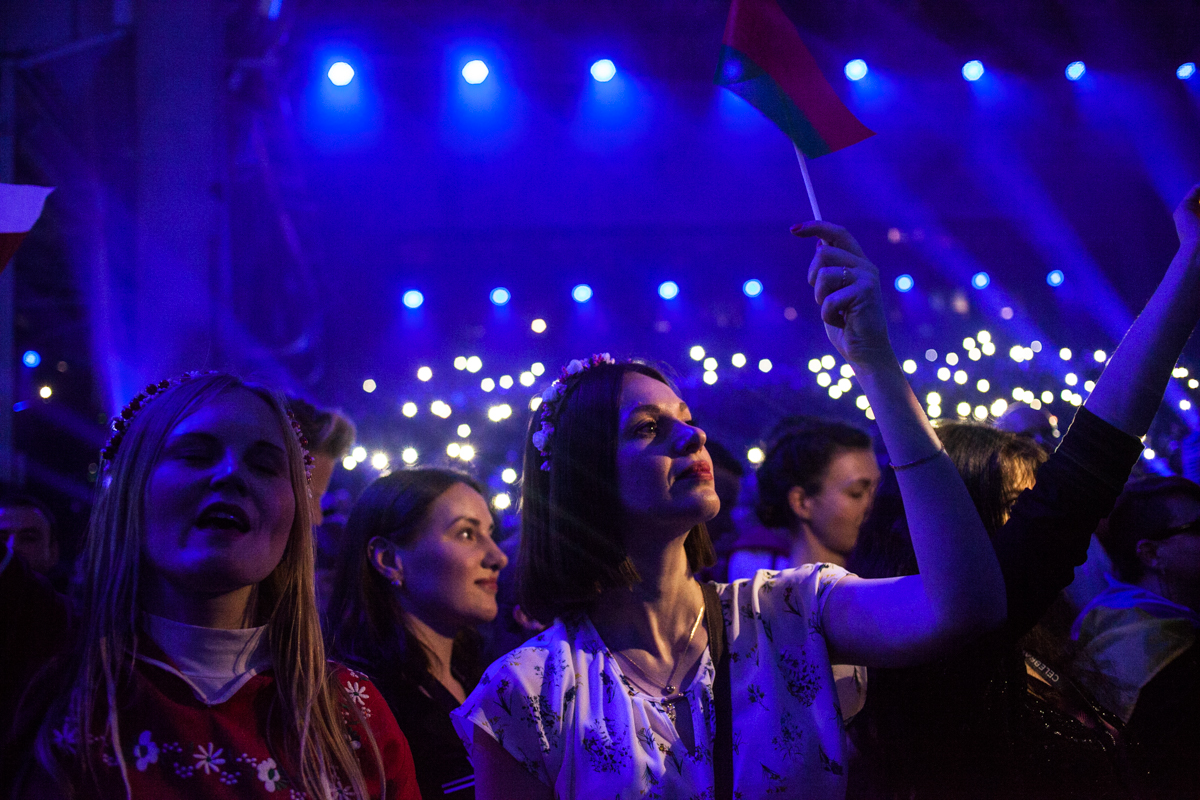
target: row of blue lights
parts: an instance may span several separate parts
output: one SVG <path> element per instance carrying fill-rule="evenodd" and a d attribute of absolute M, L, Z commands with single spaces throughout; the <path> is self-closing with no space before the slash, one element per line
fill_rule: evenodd
<path fill-rule="evenodd" d="M 844 74 L 850 81 L 859 81 L 866 77 L 869 71 L 867 63 L 862 59 L 853 59 L 844 66 Z M 978 60 L 971 60 L 964 64 L 961 71 L 963 78 L 970 82 L 975 82 L 982 78 L 986 71 L 982 62 Z M 1067 80 L 1077 81 L 1084 77 L 1087 71 L 1084 61 L 1073 61 L 1064 70 Z M 1195 62 L 1186 62 L 1178 67 L 1175 72 L 1176 76 L 1181 80 L 1187 80 L 1193 77 L 1196 73 L 1197 68 Z"/>
<path fill-rule="evenodd" d="M 409 289 L 402 294 L 402 302 L 407 308 L 416 309 L 422 306 L 425 299 L 423 293 L 416 289 Z M 581 304 L 589 302 L 594 296 L 593 289 L 587 284 L 577 284 L 571 291 L 572 300 Z M 492 305 L 506 306 L 512 298 L 511 291 L 504 287 L 496 287 L 488 294 Z M 659 285 L 657 290 L 660 297 L 666 300 L 671 300 L 677 297 L 680 290 L 678 284 L 673 281 L 665 281 Z M 757 279 L 749 279 L 743 283 L 742 290 L 747 297 L 754 298 L 760 296 L 764 290 L 762 282 Z M 36 363 L 30 365 L 27 360 L 27 366 L 36 366 Z"/>
<path fill-rule="evenodd" d="M 465 82 L 472 85 L 477 85 L 483 83 L 491 73 L 485 61 L 474 59 L 466 63 L 461 70 L 461 74 Z M 344 61 L 337 61 L 330 66 L 327 72 L 328 79 L 336 86 L 346 86 L 351 83 L 355 75 L 355 71 L 352 65 Z M 599 59 L 590 66 L 589 71 L 593 79 L 601 83 L 606 83 L 612 80 L 616 75 L 616 68 L 614 62 L 609 59 Z"/>
<path fill-rule="evenodd" d="M 906 293 L 915 288 L 915 279 L 909 274 L 902 274 L 895 279 L 894 286 L 899 293 Z M 980 271 L 973 275 L 970 282 L 973 287 L 980 290 L 985 289 L 990 285 L 991 279 L 987 272 Z M 1058 268 L 1049 272 L 1046 277 L 1046 282 L 1049 286 L 1057 288 L 1063 284 L 1065 280 L 1064 272 Z"/>
<path fill-rule="evenodd" d="M 466 63 L 460 72 L 466 83 L 476 85 L 483 83 L 491 72 L 484 61 L 475 59 Z M 351 83 L 356 73 L 351 64 L 339 60 L 330 66 L 327 73 L 328 78 L 335 86 L 345 86 Z M 609 59 L 600 59 L 592 64 L 589 70 L 594 80 L 603 83 L 610 81 L 616 76 L 616 65 Z M 867 63 L 862 59 L 853 59 L 844 66 L 844 73 L 849 80 L 858 81 L 866 77 L 869 71 Z M 961 71 L 963 78 L 970 82 L 978 81 L 987 71 L 980 60 L 971 60 L 964 64 Z M 1083 61 L 1073 61 L 1064 70 L 1067 80 L 1078 81 L 1086 75 L 1087 68 Z M 1175 74 L 1181 80 L 1188 80 L 1196 74 L 1196 63 L 1187 61 L 1176 69 Z"/>
<path fill-rule="evenodd" d="M 491 72 L 484 61 L 475 58 L 464 65 L 461 72 L 463 79 L 469 84 L 475 85 L 483 83 Z M 330 66 L 327 76 L 335 86 L 346 86 L 354 79 L 355 71 L 348 62 L 338 61 Z M 616 74 L 615 64 L 609 59 L 600 59 L 592 64 L 589 71 L 595 81 L 604 83 L 612 80 Z M 850 81 L 860 81 L 870 72 L 867 63 L 862 59 L 853 59 L 844 66 L 844 73 Z M 964 79 L 972 83 L 982 78 L 986 71 L 982 61 L 970 60 L 963 65 L 961 72 Z M 1078 81 L 1086 75 L 1087 69 L 1084 61 L 1073 61 L 1064 69 L 1067 80 Z M 1187 61 L 1176 69 L 1175 74 L 1180 80 L 1188 80 L 1196 74 L 1196 63 Z"/>
<path fill-rule="evenodd" d="M 595 294 L 589 284 L 577 284 L 571 291 L 572 300 L 581 304 L 589 302 Z M 680 286 L 674 281 L 664 281 L 658 285 L 657 293 L 663 300 L 672 300 L 679 296 Z M 411 309 L 417 309 L 424 304 L 424 296 L 419 290 L 411 289 L 402 294 L 403 305 Z M 743 283 L 742 290 L 745 296 L 755 299 L 764 292 L 764 284 L 759 279 L 749 279 Z M 505 287 L 497 287 L 490 292 L 489 298 L 493 305 L 506 306 L 512 298 L 511 292 Z M 902 274 L 895 279 L 894 286 L 899 293 L 906 293 L 915 288 L 916 282 L 911 274 Z M 981 290 L 989 287 L 991 279 L 988 273 L 982 271 L 974 274 L 971 278 L 971 286 Z M 1065 282 L 1064 272 L 1058 268 L 1049 272 L 1046 277 L 1046 282 L 1049 286 L 1057 288 Z M 30 354 L 36 357 L 36 353 L 29 351 L 26 355 L 26 365 L 33 367 L 38 363 L 29 363 Z"/>

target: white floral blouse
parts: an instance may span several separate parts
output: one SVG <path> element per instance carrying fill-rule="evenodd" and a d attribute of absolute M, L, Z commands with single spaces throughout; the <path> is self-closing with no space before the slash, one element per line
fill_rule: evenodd
<path fill-rule="evenodd" d="M 695 733 L 694 749 L 684 744 L 662 703 L 636 690 L 585 615 L 568 621 L 557 620 L 551 628 L 495 662 L 452 719 L 470 755 L 479 731 L 493 738 L 533 775 L 551 787 L 558 798 L 713 798 L 714 786 L 712 745 L 715 732 L 712 685 L 715 669 L 706 650 L 695 679 L 683 693 Z M 735 797 L 768 797 L 841 798 L 845 795 L 844 734 L 821 617 L 828 591 L 848 572 L 827 563 L 780 571 L 760 570 L 753 578 L 717 586 L 724 613 L 730 654 Z"/>

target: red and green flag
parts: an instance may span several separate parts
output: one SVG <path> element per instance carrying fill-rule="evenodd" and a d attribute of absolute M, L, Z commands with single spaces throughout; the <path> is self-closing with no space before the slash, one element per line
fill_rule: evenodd
<path fill-rule="evenodd" d="M 727 22 L 715 82 L 745 99 L 779 127 L 806 157 L 813 158 L 844 148 L 874 135 L 845 107 L 821 72 L 791 21 L 775 0 L 733 0 Z"/>

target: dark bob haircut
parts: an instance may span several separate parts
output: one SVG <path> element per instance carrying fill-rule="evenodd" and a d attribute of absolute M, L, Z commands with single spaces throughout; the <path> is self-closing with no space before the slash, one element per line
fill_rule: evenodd
<path fill-rule="evenodd" d="M 769 438 L 766 455 L 757 472 L 758 498 L 756 514 L 763 525 L 772 528 L 792 528 L 796 518 L 787 499 L 792 487 L 800 486 L 809 495 L 819 494 L 831 461 L 841 452 L 855 450 L 873 450 L 872 440 L 866 432 L 844 423 L 805 417 L 786 417 L 775 426 Z"/>
<path fill-rule="evenodd" d="M 949 421 L 937 425 L 935 430 L 962 478 L 989 537 L 994 537 L 1007 520 L 1013 505 L 1025 486 L 1031 485 L 1036 479 L 1037 469 L 1048 459 L 1048 453 L 1031 438 L 978 423 L 961 421 Z"/>
<path fill-rule="evenodd" d="M 518 559 L 519 601 L 525 612 L 544 623 L 571 611 L 585 611 L 605 590 L 635 586 L 641 580 L 624 547 L 616 464 L 618 447 L 620 398 L 626 375 L 641 374 L 675 389 L 674 385 L 661 371 L 641 362 L 596 365 L 570 379 L 559 403 L 553 436 L 550 470 L 542 470 L 543 457 L 530 438 L 541 426 L 540 414 L 534 411 L 526 438 L 523 469 L 522 535 Z M 693 527 L 684 542 L 690 570 L 695 571 L 714 564 L 716 556 L 704 525 Z"/>

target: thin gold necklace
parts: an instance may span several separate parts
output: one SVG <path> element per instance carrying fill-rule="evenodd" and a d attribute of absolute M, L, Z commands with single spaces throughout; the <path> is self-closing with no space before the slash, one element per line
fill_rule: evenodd
<path fill-rule="evenodd" d="M 689 649 L 703 617 L 704 607 L 701 607 L 684 645 L 675 656 L 675 662 L 665 685 L 660 686 L 665 698 L 675 694 L 677 689 L 674 683 L 675 676 L 683 660 L 683 656 Z M 640 676 L 652 686 L 658 687 L 658 682 L 652 678 L 628 655 L 618 651 L 613 651 L 638 672 Z"/>

